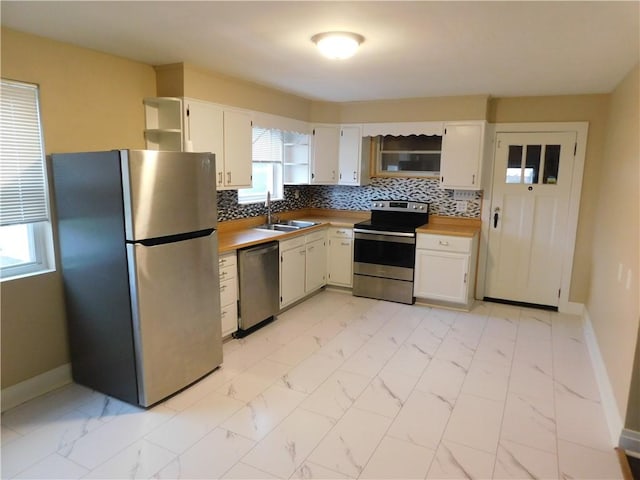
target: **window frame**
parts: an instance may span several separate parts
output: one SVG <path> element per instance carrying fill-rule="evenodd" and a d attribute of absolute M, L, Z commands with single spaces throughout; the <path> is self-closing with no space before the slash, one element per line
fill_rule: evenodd
<path fill-rule="evenodd" d="M 257 125 L 253 125 L 252 130 L 252 182 L 256 177 L 256 173 L 254 169 L 257 165 L 265 166 L 263 165 L 279 166 L 279 174 L 272 173 L 273 180 L 267 190 L 271 195 L 271 201 L 284 200 L 284 139 L 285 131 L 279 128 L 267 127 L 261 127 Z M 280 155 L 279 160 L 256 160 L 254 156 L 255 151 L 253 147 L 255 143 L 253 136 L 255 130 L 263 130 L 269 132 L 269 136 L 274 131 L 278 132 L 281 144 Z M 252 188 L 238 189 L 238 204 L 245 205 L 265 202 L 267 198 L 267 192 L 249 193 L 247 192 L 254 189 Z"/>
<path fill-rule="evenodd" d="M 10 87 L 12 84 L 21 88 L 29 88 L 33 90 L 35 117 L 37 124 L 40 158 L 42 171 L 42 192 L 45 204 L 45 218 L 34 221 L 21 221 L 10 220 L 4 226 L 19 225 L 26 226 L 31 256 L 30 261 L 6 266 L 0 265 L 0 281 L 5 281 L 41 273 L 46 273 L 55 270 L 53 239 L 51 223 L 48 173 L 45 150 L 40 100 L 40 90 L 39 85 L 31 83 L 2 78 L 2 87 Z M 4 151 L 2 142 L 0 138 L 0 152 Z M 3 227 L 0 223 L 0 235 L 4 234 L 2 230 Z M 3 122 L 7 120 L 8 116 L 3 118 Z M 35 144 L 27 144 L 36 148 Z M 0 156 L 0 161 L 4 160 Z"/>

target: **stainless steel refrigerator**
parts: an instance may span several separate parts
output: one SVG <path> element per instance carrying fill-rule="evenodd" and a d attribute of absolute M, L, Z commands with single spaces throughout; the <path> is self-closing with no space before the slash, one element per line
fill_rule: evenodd
<path fill-rule="evenodd" d="M 158 402 L 203 377 L 222 363 L 221 325 L 217 252 L 217 217 L 214 154 L 128 150 L 103 152 L 55 154 L 51 158 L 61 266 L 65 292 L 73 378 L 77 382 L 122 400 L 146 407 Z"/>

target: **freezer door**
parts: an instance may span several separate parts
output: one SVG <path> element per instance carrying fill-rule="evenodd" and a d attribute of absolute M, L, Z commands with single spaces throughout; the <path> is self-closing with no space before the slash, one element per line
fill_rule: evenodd
<path fill-rule="evenodd" d="M 143 406 L 152 405 L 202 377 L 222 363 L 221 323 L 217 253 L 217 232 L 213 231 L 212 235 L 177 242 L 148 246 L 141 244 L 127 244 L 132 303 L 134 339 L 136 354 L 139 402 Z"/>
<path fill-rule="evenodd" d="M 216 227 L 217 219 L 217 206 L 215 182 L 215 160 L 213 154 L 135 150 L 124 150 L 120 152 L 122 176 L 126 239 L 132 241 L 197 231 Z"/>

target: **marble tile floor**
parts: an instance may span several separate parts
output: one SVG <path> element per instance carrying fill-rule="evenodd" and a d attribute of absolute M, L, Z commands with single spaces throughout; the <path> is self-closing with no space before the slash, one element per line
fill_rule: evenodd
<path fill-rule="evenodd" d="M 277 320 L 246 338 L 224 343 L 224 365 L 196 384 L 149 410 L 140 409 L 73 383 L 2 414 L 2 478 L 16 478 L 299 479 L 442 479 L 447 478 L 546 479 L 602 479 L 623 478 L 611 444 L 579 317 L 557 313 L 479 302 L 470 313 L 357 298 L 345 293 L 326 290 L 279 316 Z"/>

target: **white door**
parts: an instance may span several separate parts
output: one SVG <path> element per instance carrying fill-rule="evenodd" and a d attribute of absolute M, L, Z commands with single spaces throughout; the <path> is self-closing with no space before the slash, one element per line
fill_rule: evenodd
<path fill-rule="evenodd" d="M 575 152 L 576 132 L 550 132 L 546 133 L 499 133 L 496 138 L 493 190 L 491 202 L 491 222 L 489 233 L 485 297 L 557 307 L 559 303 L 563 253 L 566 248 L 568 209 Z"/>

